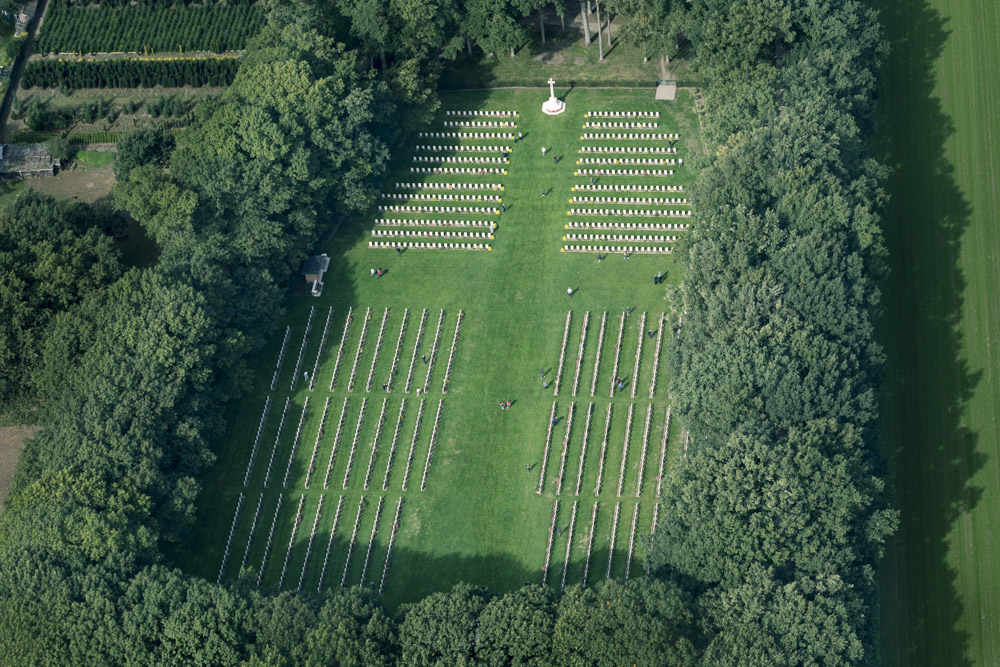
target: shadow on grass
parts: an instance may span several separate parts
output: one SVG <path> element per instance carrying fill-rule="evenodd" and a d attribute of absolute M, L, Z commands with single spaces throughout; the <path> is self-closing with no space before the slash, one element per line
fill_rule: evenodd
<path fill-rule="evenodd" d="M 964 424 L 964 411 L 979 382 L 981 373 L 971 373 L 962 354 L 961 320 L 966 283 L 958 264 L 963 234 L 970 223 L 971 208 L 956 182 L 953 165 L 945 158 L 946 143 L 955 126 L 934 95 L 936 66 L 951 32 L 940 14 L 928 2 L 902 4 L 885 2 L 880 5 L 893 51 L 883 70 L 882 112 L 877 145 L 880 160 L 894 170 L 888 184 L 892 199 L 887 212 L 885 230 L 892 272 L 885 283 L 879 335 L 888 356 L 881 411 L 884 452 L 888 460 L 902 523 L 882 567 L 882 647 L 886 664 L 971 665 L 968 633 L 960 627 L 964 609 L 957 582 L 958 572 L 948 561 L 953 525 L 977 504 L 983 492 L 970 483 L 985 463 L 985 456 L 976 450 L 977 435 Z"/>

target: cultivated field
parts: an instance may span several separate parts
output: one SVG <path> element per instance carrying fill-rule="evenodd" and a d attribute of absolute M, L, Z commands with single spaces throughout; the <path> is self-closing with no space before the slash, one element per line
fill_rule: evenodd
<path fill-rule="evenodd" d="M 343 221 L 325 249 L 332 259 L 322 298 L 313 298 L 298 289 L 269 349 L 261 356 L 249 396 L 225 412 L 231 428 L 206 483 L 195 535 L 173 555 L 190 571 L 215 579 L 231 544 L 221 577 L 234 578 L 244 563 L 263 588 L 314 589 L 350 585 L 383 586 L 388 605 L 410 601 L 463 580 L 506 592 L 534 580 L 556 587 L 575 582 L 623 576 L 642 567 L 643 537 L 651 528 L 660 469 L 682 449 L 682 426 L 674 420 L 664 438 L 669 404 L 662 354 L 671 332 L 660 316 L 672 312 L 666 291 L 681 278 L 671 255 L 614 252 L 598 263 L 597 252 L 562 252 L 563 247 L 594 244 L 661 250 L 674 246 L 689 222 L 683 191 L 627 189 L 689 185 L 694 174 L 682 161 L 697 149 L 697 122 L 686 90 L 672 104 L 654 103 L 652 90 L 589 91 L 577 88 L 567 94 L 568 112 L 552 119 L 539 112 L 548 90 L 444 95 L 444 108 L 427 132 L 524 133 L 519 143 L 503 137 L 413 137 L 398 150 L 384 192 L 381 206 L 506 208 L 505 212 L 418 209 L 374 212 L 358 221 Z M 397 256 L 395 242 L 488 244 L 492 250 L 409 248 Z M 580 139 L 586 133 L 679 134 L 679 139 Z M 585 112 L 601 110 L 660 112 L 659 118 L 584 118 Z M 517 117 L 446 116 L 444 110 L 516 110 Z M 372 231 L 472 233 L 480 236 L 372 236 Z M 585 122 L 643 122 L 651 125 L 636 129 L 582 128 Z M 448 183 L 503 184 L 503 190 L 430 188 Z M 445 122 L 516 123 L 516 127 L 446 127 Z M 454 222 L 451 226 L 400 225 L 389 220 Z M 273 391 L 271 387 L 287 327 L 288 339 Z M 599 169 L 593 188 L 579 169 Z M 582 146 L 619 149 L 581 154 Z M 615 375 L 624 379 L 622 391 L 611 391 Z M 635 174 L 609 176 L 608 169 L 633 170 Z M 605 240 L 574 238 L 570 234 L 603 235 Z M 472 173 L 432 173 L 444 169 L 471 169 Z M 369 249 L 369 242 L 388 242 L 387 249 Z M 389 546 L 392 560 L 383 581 Z M 652 284 L 659 271 L 664 285 Z"/>
<path fill-rule="evenodd" d="M 887 226 L 892 273 L 885 287 L 881 335 L 889 359 L 882 411 L 884 443 L 901 512 L 901 529 L 885 561 L 882 574 L 883 657 L 889 665 L 1000 665 L 1000 461 L 1000 230 L 996 213 L 1000 206 L 1000 50 L 995 37 L 1000 25 L 1000 7 L 995 3 L 934 0 L 910 3 L 879 2 L 892 50 L 883 78 L 879 120 L 880 157 L 897 170 L 889 182 L 891 197 Z"/>

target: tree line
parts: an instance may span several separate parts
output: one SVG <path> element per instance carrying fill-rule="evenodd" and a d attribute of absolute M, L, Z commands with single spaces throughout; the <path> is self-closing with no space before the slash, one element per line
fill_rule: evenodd
<path fill-rule="evenodd" d="M 23 72 L 21 84 L 23 88 L 58 88 L 62 90 L 76 90 L 84 88 L 151 88 L 156 86 L 177 87 L 227 86 L 231 84 L 239 67 L 239 59 L 234 57 L 208 58 L 119 58 L 96 60 L 35 59 L 28 62 Z"/>
<path fill-rule="evenodd" d="M 554 594 L 534 585 L 500 597 L 464 584 L 405 607 L 392 617 L 360 589 L 327 596 L 258 593 L 245 578 L 224 587 L 168 569 L 162 547 L 183 537 L 193 520 L 200 472 L 214 460 L 210 444 L 224 429 L 220 408 L 248 382 L 248 357 L 261 349 L 282 307 L 282 286 L 330 223 L 326 211 L 361 211 L 370 206 L 386 173 L 390 145 L 436 111 L 434 59 L 445 49 L 467 45 L 461 33 L 413 44 L 397 29 L 383 43 L 363 41 L 368 19 L 334 3 L 277 3 L 226 94 L 199 107 L 193 127 L 178 137 L 154 126 L 119 141 L 114 199 L 140 222 L 161 250 L 157 266 L 123 271 L 114 251 L 82 253 L 80 248 L 107 247 L 98 221 L 78 221 L 79 209 L 40 199 L 23 216 L 24 229 L 4 242 L 24 276 L 1 298 L 29 301 L 16 327 L 0 328 L 6 364 L 26 378 L 1 389 L 34 400 L 42 429 L 22 454 L 0 529 L 0 652 L 13 664 L 135 663 L 282 664 L 870 664 L 879 664 L 877 590 L 879 557 L 898 520 L 887 501 L 875 451 L 878 388 L 883 354 L 874 339 L 872 319 L 886 255 L 879 225 L 884 169 L 868 156 L 874 85 L 885 48 L 874 12 L 855 2 L 780 0 L 765 6 L 732 1 L 617 6 L 627 24 L 665 48 L 690 40 L 705 86 L 707 154 L 691 193 L 699 216 L 680 252 L 688 278 L 671 296 L 677 308 L 669 360 L 675 412 L 692 435 L 690 449 L 669 472 L 659 526 L 649 545 L 651 577 Z M 41 293 L 27 266 L 43 257 L 65 272 L 58 300 Z"/>
<path fill-rule="evenodd" d="M 47 9 L 45 20 L 37 42 L 38 53 L 69 52 L 73 53 L 212 51 L 218 53 L 245 48 L 247 40 L 260 32 L 265 22 L 264 6 L 257 4 L 197 4 L 187 5 L 145 4 L 118 6 L 107 5 L 74 7 L 61 2 Z"/>

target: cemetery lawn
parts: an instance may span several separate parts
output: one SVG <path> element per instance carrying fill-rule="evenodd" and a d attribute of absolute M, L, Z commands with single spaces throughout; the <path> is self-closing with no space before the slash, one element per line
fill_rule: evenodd
<path fill-rule="evenodd" d="M 1000 51 L 995 36 L 1000 26 L 1000 5 L 956 0 L 931 0 L 912 3 L 879 2 L 891 52 L 882 76 L 878 138 L 879 158 L 896 170 L 888 184 L 892 199 L 885 222 L 892 271 L 884 287 L 880 335 L 888 357 L 882 412 L 882 435 L 902 525 L 888 552 L 881 574 L 882 648 L 886 665 L 1000 665 L 1000 472 L 1000 227 L 997 223 L 1000 143 Z"/>
<path fill-rule="evenodd" d="M 502 593 L 541 578 L 569 403 L 576 405 L 557 524 L 565 532 L 554 539 L 548 585 L 559 587 L 573 500 L 580 500 L 566 584 L 581 581 L 607 405 L 614 406 L 588 582 L 605 577 L 615 503 L 621 501 L 621 518 L 613 548 L 612 577 L 624 578 L 646 414 L 653 409 L 639 505 L 638 535 L 649 534 L 667 400 L 667 379 L 662 354 L 654 399 L 649 398 L 655 340 L 644 339 L 636 398 L 629 391 L 608 397 L 621 312 L 630 306 L 618 375 L 631 378 L 639 337 L 639 317 L 648 312 L 647 329 L 657 330 L 660 313 L 670 313 L 669 289 L 684 277 L 671 255 L 613 255 L 598 264 L 595 254 L 560 253 L 572 185 L 590 180 L 573 176 L 586 110 L 659 110 L 659 132 L 680 132 L 678 158 L 698 151 L 698 124 L 687 89 L 672 103 L 654 102 L 652 90 L 587 90 L 577 87 L 564 96 L 569 109 L 560 117 L 546 117 L 539 111 L 548 91 L 526 90 L 442 94 L 443 109 L 518 110 L 517 129 L 526 135 L 513 149 L 506 177 L 411 176 L 414 145 L 448 142 L 414 137 L 393 149 L 394 161 L 383 191 L 393 193 L 395 181 L 504 182 L 507 212 L 499 217 L 493 251 L 437 250 L 369 250 L 374 213 L 343 221 L 321 249 L 331 257 L 322 297 L 309 297 L 299 276 L 269 347 L 257 358 L 246 398 L 223 408 L 230 428 L 216 449 L 218 461 L 205 475 L 196 529 L 170 555 L 185 571 L 216 579 L 267 395 L 273 399 L 224 576 L 231 581 L 240 569 L 286 396 L 292 398 L 250 551 L 249 565 L 260 568 L 304 400 L 311 399 L 263 577 L 263 588 L 274 588 L 280 580 L 300 497 L 306 498 L 283 588 L 296 589 L 320 495 L 327 496 L 303 582 L 303 590 L 316 590 L 339 496 L 345 496 L 323 587 L 339 586 L 361 495 L 367 497 L 347 575 L 348 585 L 379 583 L 398 497 L 405 498 L 383 599 L 391 609 L 466 580 Z M 400 490 L 421 394 L 403 392 L 422 309 L 428 316 L 419 352 L 429 354 L 441 308 L 446 316 L 407 491 Z M 301 367 L 311 373 L 330 306 L 334 311 L 314 392 L 301 378 L 289 390 L 310 308 L 316 310 Z M 556 378 L 566 314 L 573 313 L 559 396 L 541 386 L 540 369 L 550 383 Z M 543 494 L 536 493 L 552 401 L 559 402 Z M 441 423 L 425 493 L 419 490 L 438 401 L 444 400 Z M 587 406 L 595 403 L 580 497 L 574 495 Z M 402 398 L 408 403 L 386 493 L 381 488 Z M 635 406 L 622 498 L 616 495 L 629 403 Z M 380 390 L 388 375 L 406 307 L 411 311 L 391 392 Z M 367 307 L 373 310 L 353 392 L 346 391 Z M 369 492 L 362 489 L 384 398 L 388 403 Z M 590 317 L 578 394 L 571 396 L 581 325 L 588 310 Z M 459 310 L 465 312 L 448 392 L 441 391 Z M 665 185 L 690 185 L 693 171 L 682 165 L 673 177 L 613 181 Z M 327 492 L 322 487 L 345 397 L 349 405 Z M 589 396 L 602 312 L 608 311 L 596 396 Z M 304 484 L 326 397 L 332 398 L 308 491 Z M 341 488 L 362 402 L 368 400 L 347 491 Z M 391 308 L 371 392 L 365 391 L 385 307 Z M 268 391 L 286 324 L 291 334 L 276 391 Z M 333 394 L 328 389 L 350 307 L 354 313 Z M 366 576 L 361 577 L 379 496 L 386 497 Z M 682 429 L 675 419 L 670 427 L 667 466 L 679 447 Z M 641 573 L 644 546 L 638 538 L 632 572 Z M 418 354 L 414 387 L 422 386 L 426 370 Z M 657 270 L 664 272 L 665 285 L 652 285 Z M 443 110 L 429 131 L 442 131 Z M 497 408 L 501 399 L 514 402 L 509 412 Z M 382 278 L 369 277 L 375 266 L 387 271 Z"/>

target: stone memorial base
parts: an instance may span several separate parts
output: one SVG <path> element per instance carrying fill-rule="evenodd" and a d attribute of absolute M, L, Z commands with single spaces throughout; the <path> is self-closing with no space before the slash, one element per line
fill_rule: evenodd
<path fill-rule="evenodd" d="M 562 113 L 565 111 L 566 105 L 564 101 L 558 99 L 554 96 L 552 96 L 543 104 L 542 109 L 543 113 L 550 115 L 557 115 Z"/>

